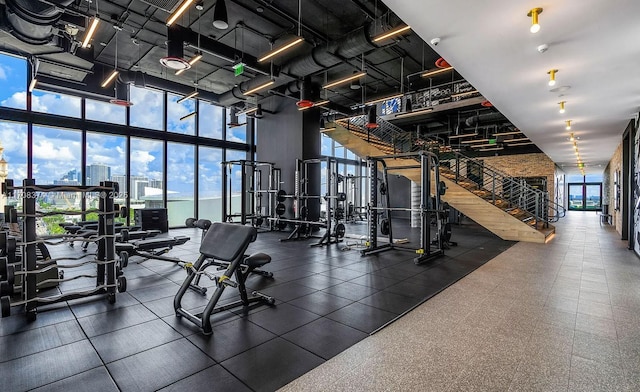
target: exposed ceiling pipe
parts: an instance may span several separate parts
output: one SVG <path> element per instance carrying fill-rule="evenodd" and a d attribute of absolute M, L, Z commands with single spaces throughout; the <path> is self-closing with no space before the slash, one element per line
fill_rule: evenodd
<path fill-rule="evenodd" d="M 302 78 L 313 74 L 336 65 L 342 62 L 346 59 L 354 58 L 364 53 L 379 47 L 371 41 L 375 33 L 373 24 L 369 23 L 353 31 L 340 39 L 315 48 L 309 53 L 295 58 L 281 65 L 279 75 L 274 75 L 276 82 L 271 88 L 276 88 L 288 82 L 293 78 Z M 248 90 L 269 79 L 264 77 L 258 77 L 242 83 L 229 92 L 221 95 L 218 103 L 224 106 L 230 106 L 236 103 L 243 92 Z"/>
<path fill-rule="evenodd" d="M 471 127 L 475 126 L 482 123 L 491 122 L 496 122 L 500 120 L 504 120 L 506 118 L 500 113 L 491 112 L 493 113 L 488 113 L 472 116 L 468 118 L 464 121 L 466 126 Z"/>
<path fill-rule="evenodd" d="M 64 13 L 64 9 L 73 3 L 73 0 L 50 0 L 46 3 L 32 0 L 5 0 L 6 5 L 5 10 L 5 16 L 7 21 L 12 28 L 10 33 L 21 41 L 34 45 L 44 45 L 50 43 L 54 36 L 54 26 L 59 20 Z"/>
<path fill-rule="evenodd" d="M 187 95 L 193 92 L 193 87 L 180 83 L 146 74 L 140 71 L 120 71 L 118 78 L 118 82 L 128 84 L 132 84 L 141 87 L 150 87 L 166 91 L 169 91 L 181 95 Z M 212 102 L 218 102 L 219 99 L 219 95 L 205 90 L 199 89 L 198 99 L 201 99 Z"/>

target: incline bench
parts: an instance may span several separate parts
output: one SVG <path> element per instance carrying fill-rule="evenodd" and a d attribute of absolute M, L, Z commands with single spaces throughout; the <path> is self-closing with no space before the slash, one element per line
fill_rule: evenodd
<path fill-rule="evenodd" d="M 251 242 L 255 241 L 258 231 L 253 227 L 234 224 L 217 222 L 212 224 L 205 234 L 200 247 L 200 256 L 194 264 L 185 266 L 188 272 L 187 277 L 182 284 L 174 299 L 174 307 L 177 317 L 183 317 L 199 326 L 204 334 L 208 335 L 212 333 L 212 328 L 210 320 L 211 315 L 239 306 L 247 306 L 251 303 L 261 301 L 273 306 L 275 301 L 273 297 L 254 291 L 250 298 L 247 294 L 245 282 L 252 270 L 263 266 L 271 261 L 271 257 L 263 253 L 245 256 L 245 252 Z M 201 314 L 193 314 L 182 308 L 181 303 L 182 298 L 195 279 L 200 277 L 204 275 L 216 282 L 216 288 L 211 298 Z M 227 286 L 238 288 L 240 300 L 224 305 L 216 307 L 218 302 Z M 219 276 L 205 271 L 206 267 L 220 265 L 216 261 L 228 262 L 226 270 Z M 235 281 L 231 280 L 235 275 Z"/>
<path fill-rule="evenodd" d="M 116 252 L 120 256 L 124 268 L 128 263 L 128 258 L 132 256 L 138 256 L 144 258 L 138 263 L 141 263 L 149 259 L 153 259 L 178 263 L 182 262 L 180 259 L 162 255 L 170 251 L 173 247 L 185 244 L 191 238 L 184 236 L 177 236 L 175 237 L 163 237 L 146 239 L 130 242 L 115 242 Z"/>

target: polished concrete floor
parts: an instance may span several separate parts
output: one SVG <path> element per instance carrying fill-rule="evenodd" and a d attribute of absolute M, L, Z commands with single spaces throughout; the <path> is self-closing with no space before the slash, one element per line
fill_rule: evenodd
<path fill-rule="evenodd" d="M 447 250 L 445 255 L 422 265 L 412 263 L 416 251 L 395 250 L 361 258 L 362 239 L 350 238 L 339 244 L 321 247 L 308 246 L 318 240 L 279 242 L 287 234 L 278 232 L 261 233 L 248 252 L 267 252 L 273 259 L 264 269 L 273 272 L 274 278 L 251 276 L 247 282 L 250 287 L 276 297 L 275 307 L 261 306 L 224 312 L 213 317 L 213 335 L 206 337 L 192 324 L 174 316 L 173 299 L 186 273 L 172 262 L 150 260 L 138 265 L 133 257 L 124 272 L 128 282 L 128 292 L 118 294 L 116 304 L 110 306 L 103 296 L 65 302 L 39 308 L 36 322 L 29 323 L 16 306 L 11 317 L 0 319 L 0 391 L 151 391 L 155 390 L 224 391 L 274 391 L 361 341 L 369 341 L 370 334 L 449 286 L 515 244 L 498 238 L 470 221 L 454 228 L 453 239 L 460 244 Z M 200 232 L 194 228 L 170 232 L 190 236 L 190 241 L 173 249 L 169 254 L 187 261 L 195 261 L 200 243 Z M 80 278 L 65 282 L 41 295 L 75 292 L 95 286 L 95 278 Z M 184 297 L 183 306 L 193 312 L 201 311 L 213 292 L 211 288 L 205 297 L 190 291 Z M 419 229 L 394 224 L 395 237 L 406 237 L 410 241 L 406 246 L 417 248 Z M 63 244 L 49 247 L 54 256 L 83 254 L 80 249 Z M 94 273 L 95 266 L 89 263 L 83 267 L 65 270 L 65 278 Z M 361 233 L 366 231 L 366 224 L 348 225 L 348 232 Z M 226 289 L 222 302 L 237 298 L 237 291 Z"/>
<path fill-rule="evenodd" d="M 558 225 L 558 235 L 546 245 L 518 243 L 383 330 L 365 339 L 286 386 L 282 391 L 640 391 L 640 260 L 610 225 L 601 225 L 594 212 L 570 212 Z"/>

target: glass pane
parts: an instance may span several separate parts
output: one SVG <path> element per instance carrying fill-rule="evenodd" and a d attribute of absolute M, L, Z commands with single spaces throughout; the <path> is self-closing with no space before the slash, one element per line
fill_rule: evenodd
<path fill-rule="evenodd" d="M 127 159 L 126 158 L 126 137 L 122 136 L 109 135 L 92 132 L 87 132 L 87 166 L 85 172 L 85 180 L 87 185 L 99 185 L 101 181 L 113 181 L 119 183 L 119 191 L 116 195 L 114 202 L 125 206 L 128 196 L 128 190 L 126 178 Z"/>
<path fill-rule="evenodd" d="M 228 111 L 227 118 L 227 123 L 226 140 L 236 142 L 242 143 L 246 143 L 246 124 L 247 118 L 244 114 L 238 116 L 238 123 L 241 125 L 235 126 L 229 126 L 229 120 L 230 116 L 229 115 L 230 111 Z"/>
<path fill-rule="evenodd" d="M 14 184 L 21 185 L 23 179 L 27 177 L 27 125 L 19 123 L 0 122 L 0 141 L 4 150 L 2 156 L 7 163 L 7 172 L 3 176 L 0 171 L 0 181 L 4 180 L 2 176 L 14 180 Z M 6 199 L 6 205 L 10 205 L 15 206 L 17 210 L 22 210 L 22 202 L 21 198 L 16 196 Z M 4 196 L 0 195 L 0 200 L 5 201 Z"/>
<path fill-rule="evenodd" d="M 601 174 L 589 174 L 585 176 L 585 182 L 602 182 L 603 180 L 603 175 Z"/>
<path fill-rule="evenodd" d="M 3 54 L 0 54 L 0 82 L 3 87 L 0 91 L 0 106 L 26 110 L 27 63 L 25 59 Z"/>
<path fill-rule="evenodd" d="M 230 208 L 227 212 L 234 215 L 241 213 L 241 200 L 242 172 L 243 168 L 239 165 L 233 165 L 231 168 L 227 167 L 227 181 L 228 193 L 231 197 L 230 204 Z M 247 160 L 247 154 L 245 151 L 227 150 L 227 161 Z"/>
<path fill-rule="evenodd" d="M 86 119 L 105 122 L 124 125 L 126 122 L 126 107 L 120 106 L 106 102 L 98 101 L 89 99 L 85 99 L 85 103 Z"/>
<path fill-rule="evenodd" d="M 569 187 L 569 209 L 583 209 L 584 207 L 583 192 L 583 188 L 582 184 L 569 184 L 568 189 Z"/>
<path fill-rule="evenodd" d="M 199 173 L 198 192 L 198 206 L 199 214 L 198 218 L 207 219 L 214 221 L 222 221 L 222 150 L 217 148 L 199 147 L 199 154 L 198 169 Z"/>
<path fill-rule="evenodd" d="M 58 184 L 77 185 L 81 184 L 81 132 L 77 131 L 34 126 L 33 131 L 33 176 L 36 180 L 36 184 Z"/>
<path fill-rule="evenodd" d="M 196 111 L 195 99 L 189 99 L 180 103 L 176 102 L 183 97 L 169 93 L 167 98 L 168 102 L 167 113 L 167 131 L 182 134 L 195 135 L 195 116 L 193 116 L 180 120 L 185 116 Z"/>
<path fill-rule="evenodd" d="M 33 111 L 79 118 L 81 115 L 81 99 L 78 97 L 47 92 L 38 90 L 34 90 L 32 94 L 32 109 Z"/>
<path fill-rule="evenodd" d="M 223 139 L 223 108 L 200 100 L 198 118 L 199 124 L 199 135 L 203 137 L 219 139 Z"/>
<path fill-rule="evenodd" d="M 195 171 L 194 162 L 195 146 L 191 145 L 176 143 L 168 143 L 167 148 L 167 203 L 169 227 L 184 226 L 186 218 L 195 217 L 194 190 L 194 185 Z"/>
<path fill-rule="evenodd" d="M 585 208 L 588 210 L 601 210 L 601 184 L 589 184 L 585 186 L 585 193 L 586 197 L 585 204 Z"/>
<path fill-rule="evenodd" d="M 353 153 L 347 149 L 346 152 L 346 157 L 347 159 L 351 159 L 353 160 L 357 159 L 357 156 Z"/>
<path fill-rule="evenodd" d="M 163 130 L 164 104 L 164 94 L 161 92 L 143 88 L 139 88 L 132 85 L 130 87 L 130 101 L 135 104 L 130 108 L 130 124 L 133 126 L 158 130 Z"/>
<path fill-rule="evenodd" d="M 131 171 L 129 194 L 131 201 L 131 209 L 146 208 L 164 208 L 163 189 L 163 142 L 154 140 L 135 138 L 131 138 L 130 173 Z"/>
<path fill-rule="evenodd" d="M 323 134 L 321 134 L 321 155 L 327 156 L 331 156 L 332 152 L 332 139 L 329 137 Z"/>

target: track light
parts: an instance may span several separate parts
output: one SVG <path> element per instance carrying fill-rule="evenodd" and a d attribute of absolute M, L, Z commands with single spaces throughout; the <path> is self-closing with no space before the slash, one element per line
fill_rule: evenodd
<path fill-rule="evenodd" d="M 559 105 L 559 113 L 565 113 L 565 105 L 566 101 L 562 101 L 558 103 Z"/>
<path fill-rule="evenodd" d="M 421 74 L 421 77 L 428 77 L 443 73 L 454 69 L 453 68 L 452 66 L 444 68 L 438 69 L 437 69 Z"/>
<path fill-rule="evenodd" d="M 196 111 L 192 111 L 194 112 L 189 113 L 186 115 L 180 118 L 180 121 L 183 121 L 192 117 L 196 116 L 197 112 Z"/>
<path fill-rule="evenodd" d="M 115 68 L 110 75 L 102 82 L 101 86 L 102 88 L 106 88 L 116 77 L 119 73 Z"/>
<path fill-rule="evenodd" d="M 358 79 L 366 75 L 367 73 L 363 71 L 354 74 L 348 77 L 346 77 L 322 86 L 324 90 L 333 87 L 349 82 L 353 80 Z"/>
<path fill-rule="evenodd" d="M 177 101 L 178 105 L 179 104 L 187 100 L 195 97 L 200 94 L 199 93 L 197 90 L 183 97 L 178 100 Z"/>
<path fill-rule="evenodd" d="M 528 17 L 531 17 L 532 23 L 530 28 L 530 32 L 532 33 L 536 33 L 540 30 L 539 19 L 538 17 L 541 12 L 542 14 L 543 8 L 532 8 L 527 14 Z"/>
<path fill-rule="evenodd" d="M 99 23 L 100 19 L 98 14 L 97 13 L 93 19 L 92 19 L 90 27 L 82 43 L 82 48 L 86 48 L 88 47 L 93 36 Z"/>
<path fill-rule="evenodd" d="M 287 44 L 283 46 L 271 51 L 260 58 L 259 57 L 258 62 L 263 62 L 286 51 L 291 48 L 295 46 L 296 46 L 304 41 L 304 38 L 300 37 L 298 37 L 298 38 Z"/>
<path fill-rule="evenodd" d="M 266 82 L 247 91 L 242 93 L 244 95 L 250 95 L 255 93 L 270 86 L 274 84 L 276 82 L 273 80 L 269 80 L 271 81 Z"/>
<path fill-rule="evenodd" d="M 170 17 L 166 22 L 166 26 L 171 26 L 185 11 L 193 1 L 194 0 L 184 0 L 184 1 L 181 5 Z"/>
<path fill-rule="evenodd" d="M 378 36 L 373 39 L 373 42 L 378 42 L 390 37 L 400 34 L 410 29 L 410 26 L 406 25 L 405 26 L 401 26 L 388 32 Z"/>
<path fill-rule="evenodd" d="M 566 125 L 566 130 L 571 130 L 571 120 L 567 120 L 565 121 Z"/>
<path fill-rule="evenodd" d="M 558 71 L 557 69 L 551 69 L 546 73 L 550 75 L 548 83 L 549 86 L 553 86 L 556 84 L 555 75 Z"/>
<path fill-rule="evenodd" d="M 569 141 L 570 140 L 572 142 L 576 140 L 575 135 L 574 137 L 574 133 L 570 133 Z"/>
<path fill-rule="evenodd" d="M 228 27 L 228 17 L 227 12 L 226 5 L 224 0 L 218 0 L 215 5 L 214 14 L 213 26 L 220 30 L 226 30 Z"/>

